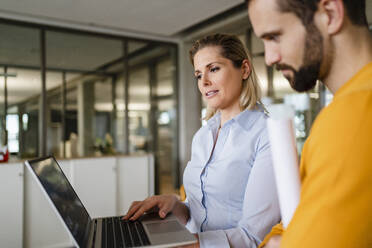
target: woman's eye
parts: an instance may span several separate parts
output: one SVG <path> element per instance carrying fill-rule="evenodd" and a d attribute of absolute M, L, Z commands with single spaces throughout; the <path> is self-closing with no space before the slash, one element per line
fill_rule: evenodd
<path fill-rule="evenodd" d="M 219 70 L 219 67 L 213 67 L 209 70 L 212 72 L 215 72 Z"/>
<path fill-rule="evenodd" d="M 201 78 L 201 75 L 199 75 L 201 74 L 197 75 L 194 77 L 198 80 L 202 79 Z"/>

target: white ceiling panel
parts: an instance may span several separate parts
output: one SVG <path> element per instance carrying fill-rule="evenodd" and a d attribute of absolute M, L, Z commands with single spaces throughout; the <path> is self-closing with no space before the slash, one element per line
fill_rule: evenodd
<path fill-rule="evenodd" d="M 0 12 L 21 15 L 30 16 L 52 21 L 60 21 L 64 22 L 126 30 L 133 32 L 170 36 L 191 26 L 225 11 L 242 3 L 244 0 L 107 0 L 103 1 L 99 0 L 56 0 L 52 1 L 48 0 L 1 0 Z"/>

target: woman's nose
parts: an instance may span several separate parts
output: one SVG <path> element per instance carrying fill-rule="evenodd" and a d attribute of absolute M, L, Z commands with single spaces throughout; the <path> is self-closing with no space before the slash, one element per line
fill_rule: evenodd
<path fill-rule="evenodd" d="M 203 86 L 207 86 L 211 84 L 211 83 L 208 76 L 207 75 L 203 75 L 202 80 L 202 82 Z"/>

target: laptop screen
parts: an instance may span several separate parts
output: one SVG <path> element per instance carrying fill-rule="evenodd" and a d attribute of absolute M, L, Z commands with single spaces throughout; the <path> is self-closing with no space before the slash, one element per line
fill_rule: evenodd
<path fill-rule="evenodd" d="M 91 218 L 73 189 L 63 172 L 53 157 L 30 161 L 28 162 L 51 200 L 53 202 L 59 213 L 80 247 L 85 247 L 87 241 L 88 229 Z"/>

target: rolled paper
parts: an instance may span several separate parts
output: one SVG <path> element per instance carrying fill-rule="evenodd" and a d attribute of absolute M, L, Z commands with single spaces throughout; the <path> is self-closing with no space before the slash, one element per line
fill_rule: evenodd
<path fill-rule="evenodd" d="M 301 186 L 299 172 L 298 154 L 297 153 L 294 129 L 293 121 L 294 115 L 294 111 L 292 107 L 284 104 L 276 104 L 268 107 L 269 117 L 267 120 L 268 133 L 271 146 L 272 158 L 275 177 L 278 194 L 279 202 L 283 225 L 286 228 L 290 222 L 299 202 L 300 196 L 300 190 Z"/>

